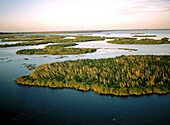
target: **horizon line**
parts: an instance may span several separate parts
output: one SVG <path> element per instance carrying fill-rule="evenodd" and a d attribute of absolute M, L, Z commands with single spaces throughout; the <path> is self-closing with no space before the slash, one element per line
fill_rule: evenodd
<path fill-rule="evenodd" d="M 63 31 L 65 30 L 61 31 L 56 31 L 58 30 L 54 31 L 49 31 L 51 30 L 47 31 L 0 31 L 0 34 L 15 33 L 61 33 L 74 32 L 74 33 L 81 32 L 96 32 L 111 31 L 133 31 L 148 30 L 170 30 L 170 28 L 162 28 L 154 29 L 150 29 L 144 28 L 146 29 L 117 29 L 103 30 L 67 30 Z"/>

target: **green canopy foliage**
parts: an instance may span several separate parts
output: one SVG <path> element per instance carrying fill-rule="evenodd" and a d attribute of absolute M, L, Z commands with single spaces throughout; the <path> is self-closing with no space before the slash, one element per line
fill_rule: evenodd
<path fill-rule="evenodd" d="M 35 68 L 35 70 L 31 74 L 27 76 L 23 76 L 16 79 L 15 80 L 17 83 L 25 85 L 31 85 L 46 86 L 55 88 L 59 88 L 64 87 L 73 88 L 85 91 L 91 90 L 99 94 L 107 94 L 123 96 L 133 95 L 137 95 L 155 93 L 162 94 L 170 92 L 170 56 L 155 56 L 151 55 L 141 56 L 123 56 L 114 58 L 102 59 L 87 59 L 72 61 L 59 62 L 48 64 L 43 64 Z"/>

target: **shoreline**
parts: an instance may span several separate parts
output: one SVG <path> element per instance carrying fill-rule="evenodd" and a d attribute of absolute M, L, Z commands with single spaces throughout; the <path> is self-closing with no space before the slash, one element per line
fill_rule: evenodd
<path fill-rule="evenodd" d="M 25 86 L 29 86 L 42 87 L 47 87 L 51 89 L 72 89 L 83 92 L 89 92 L 90 91 L 100 95 L 103 95 L 110 96 L 108 95 L 113 96 L 122 97 L 135 96 L 136 97 L 146 95 L 158 94 L 159 95 L 166 95 L 170 93 L 170 91 L 166 92 L 154 92 L 148 93 L 144 92 L 146 93 L 136 94 L 121 94 L 117 93 L 119 94 L 107 93 L 100 93 L 99 91 L 95 91 L 92 89 L 79 89 L 75 87 L 71 87 L 67 86 L 69 87 L 64 86 L 60 87 L 62 86 L 56 86 L 42 85 L 35 85 L 32 83 L 27 84 L 19 83 L 14 79 L 14 83 L 15 82 L 19 85 Z"/>
<path fill-rule="evenodd" d="M 53 88 L 72 88 L 77 90 L 86 91 L 92 91 L 98 94 L 114 95 L 119 96 L 140 95 L 153 94 L 151 93 L 160 94 L 165 94 L 170 92 L 170 87 L 169 83 L 168 70 L 169 65 L 168 60 L 170 56 L 155 56 L 151 55 L 139 56 L 134 56 L 120 56 L 115 58 L 103 59 L 85 59 L 72 61 L 58 62 L 53 63 L 49 64 L 43 64 L 35 68 L 35 70 L 31 74 L 14 79 L 15 82 L 22 85 L 35 86 L 39 86 Z M 164 64 L 164 66 L 160 65 Z"/>

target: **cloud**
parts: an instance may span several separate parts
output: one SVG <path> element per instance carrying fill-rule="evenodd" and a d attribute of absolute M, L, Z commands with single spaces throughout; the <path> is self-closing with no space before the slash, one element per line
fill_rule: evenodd
<path fill-rule="evenodd" d="M 140 13 L 153 12 L 163 12 L 170 11 L 170 1 L 168 0 L 141 0 L 143 1 L 134 2 L 128 6 L 122 7 L 124 8 L 120 8 L 116 11 L 120 14 L 123 15 L 131 15 Z M 166 1 L 166 5 L 165 3 Z"/>
<path fill-rule="evenodd" d="M 138 11 L 139 12 L 162 12 L 169 11 L 170 9 L 170 5 L 166 6 L 153 6 L 147 5 L 149 6 L 145 5 L 147 6 L 142 5 L 144 6 L 140 5 L 142 6 L 134 6 L 132 7 L 133 9 Z"/>
<path fill-rule="evenodd" d="M 169 11 L 170 10 L 170 6 L 166 6 L 168 7 L 157 8 L 143 9 L 139 10 L 142 12 L 162 12 Z"/>
<path fill-rule="evenodd" d="M 166 2 L 170 2 L 169 0 L 140 0 L 142 1 L 137 1 L 133 3 L 157 3 L 160 2 L 158 3 L 163 2 L 165 3 Z"/>

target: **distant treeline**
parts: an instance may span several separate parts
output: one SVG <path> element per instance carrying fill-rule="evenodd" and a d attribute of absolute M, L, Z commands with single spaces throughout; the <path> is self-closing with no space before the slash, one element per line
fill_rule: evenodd
<path fill-rule="evenodd" d="M 65 47 L 78 45 L 79 44 L 71 43 L 67 43 L 63 44 L 49 45 L 45 46 L 45 48 L 41 49 L 25 49 L 19 50 L 15 53 L 20 54 L 49 54 L 53 55 L 66 54 L 79 54 L 90 53 L 96 51 L 96 49 L 94 48 L 63 48 Z"/>
<path fill-rule="evenodd" d="M 53 88 L 62 88 L 64 87 L 69 88 L 73 88 L 84 91 L 88 91 L 91 90 L 99 94 L 108 94 L 120 96 L 137 95 L 156 93 L 161 94 L 170 93 L 170 56 L 156 56 L 150 55 L 142 56 L 136 55 L 138 56 L 122 56 L 114 58 L 102 59 L 87 59 L 72 61 L 59 62 L 48 64 L 43 64 L 35 68 L 33 72 L 27 76 L 23 76 L 18 78 L 14 80 L 19 84 L 25 85 L 46 86 Z"/>
<path fill-rule="evenodd" d="M 38 32 L 0 32 L 0 35 L 9 34 L 50 34 L 65 33 L 89 33 L 98 32 L 102 32 L 117 31 L 136 31 L 151 30 L 170 30 L 170 29 L 122 29 L 124 30 L 121 29 L 119 30 L 87 30 L 73 31 L 45 31 L 47 32 L 44 31 L 40 32 L 42 31 Z"/>

